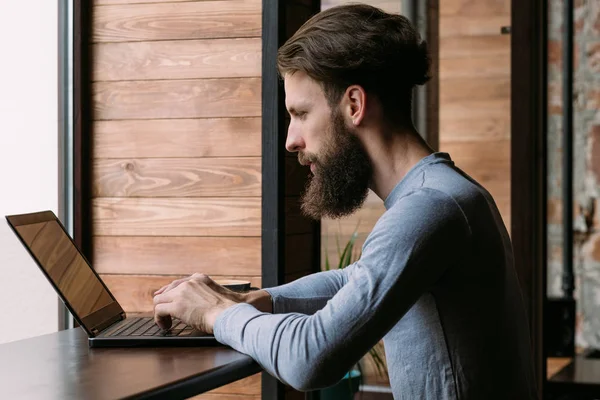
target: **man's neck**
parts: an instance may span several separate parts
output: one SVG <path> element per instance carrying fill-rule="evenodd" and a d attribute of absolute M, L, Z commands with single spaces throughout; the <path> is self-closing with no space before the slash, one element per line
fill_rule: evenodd
<path fill-rule="evenodd" d="M 374 193 L 384 201 L 397 184 L 403 179 L 410 169 L 416 165 L 421 159 L 433 153 L 433 150 L 425 143 L 414 129 L 410 129 L 385 135 L 380 134 L 371 136 L 368 140 L 364 142 L 367 151 L 371 159 L 373 167 L 373 175 L 371 187 Z"/>

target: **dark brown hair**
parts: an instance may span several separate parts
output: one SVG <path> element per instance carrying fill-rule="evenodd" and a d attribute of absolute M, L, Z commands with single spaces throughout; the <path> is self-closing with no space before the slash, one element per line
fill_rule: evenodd
<path fill-rule="evenodd" d="M 320 83 L 331 107 L 336 106 L 348 86 L 356 84 L 364 88 L 367 93 L 374 94 L 382 104 L 386 118 L 395 123 L 410 118 L 412 89 L 416 85 L 422 85 L 431 78 L 428 74 L 430 63 L 426 42 L 422 41 L 418 33 L 405 16 L 390 14 L 372 6 L 361 4 L 350 4 L 331 8 L 317 14 L 308 21 L 279 49 L 277 62 L 280 75 L 302 71 Z"/>

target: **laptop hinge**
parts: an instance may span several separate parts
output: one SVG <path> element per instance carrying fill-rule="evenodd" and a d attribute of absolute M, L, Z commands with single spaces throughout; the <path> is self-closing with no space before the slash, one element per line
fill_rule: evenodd
<path fill-rule="evenodd" d="M 126 315 L 124 311 L 121 313 L 116 315 L 102 322 L 96 326 L 91 329 L 91 330 L 94 335 L 95 336 L 108 327 L 113 324 L 124 319 L 125 319 Z"/>

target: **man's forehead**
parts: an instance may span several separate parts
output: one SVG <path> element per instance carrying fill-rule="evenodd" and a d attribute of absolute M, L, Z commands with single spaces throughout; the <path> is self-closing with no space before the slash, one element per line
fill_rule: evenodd
<path fill-rule="evenodd" d="M 286 105 L 293 106 L 298 106 L 302 103 L 306 103 L 308 102 L 313 103 L 325 99 L 323 91 L 319 84 L 305 73 L 300 71 L 293 73 L 289 73 L 284 76 L 284 83 L 286 98 Z"/>

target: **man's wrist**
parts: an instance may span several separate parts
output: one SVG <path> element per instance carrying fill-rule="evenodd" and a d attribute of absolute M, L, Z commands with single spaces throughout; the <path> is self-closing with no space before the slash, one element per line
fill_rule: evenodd
<path fill-rule="evenodd" d="M 207 312 L 206 312 L 204 316 L 205 320 L 208 330 L 205 331 L 208 333 L 214 333 L 214 326 L 218 317 L 230 308 L 240 303 L 228 300 L 217 306 L 212 308 Z"/>
<path fill-rule="evenodd" d="M 244 295 L 244 302 L 251 305 L 261 312 L 272 313 L 273 311 L 272 300 L 271 296 L 267 291 L 263 290 L 257 290 L 249 292 Z"/>

